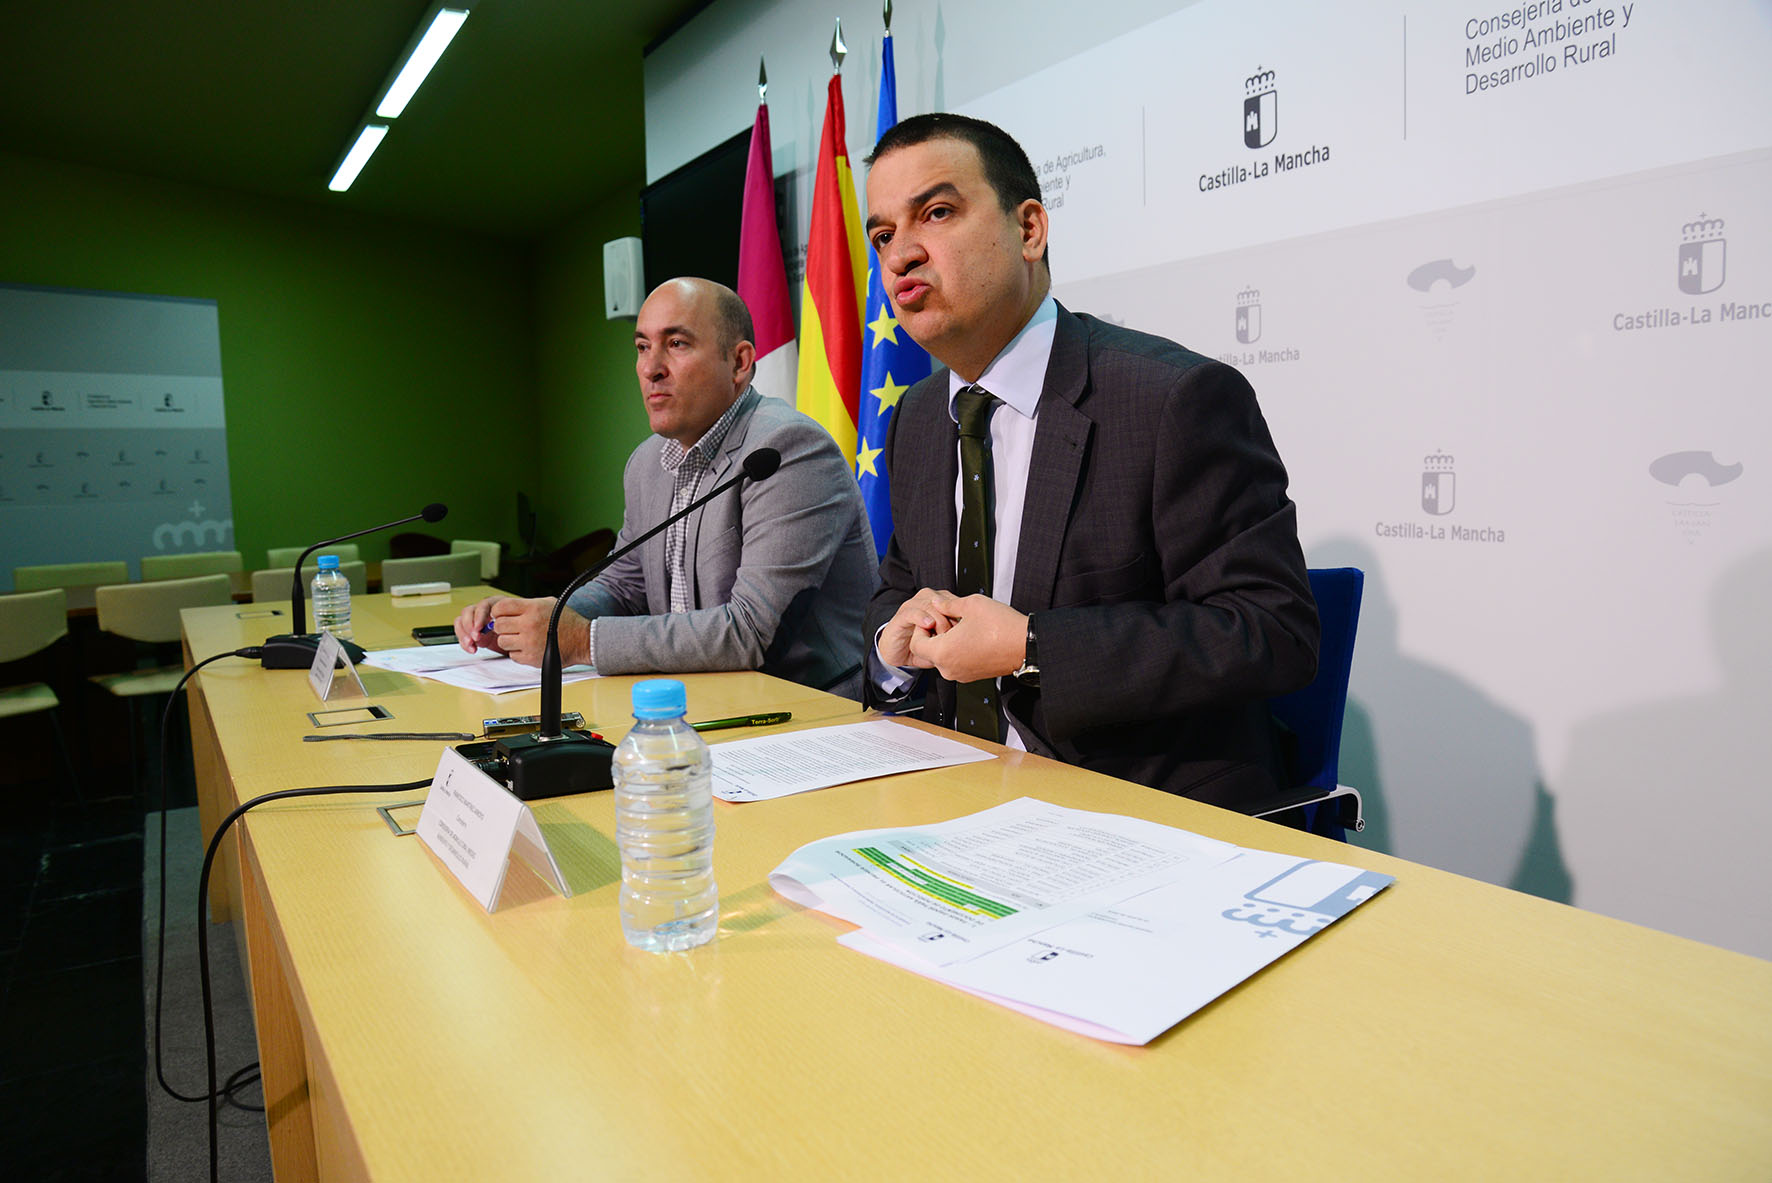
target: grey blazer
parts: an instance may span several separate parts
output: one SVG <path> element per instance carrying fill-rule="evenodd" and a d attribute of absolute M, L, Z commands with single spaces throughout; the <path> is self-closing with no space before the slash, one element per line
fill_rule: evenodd
<path fill-rule="evenodd" d="M 747 390 L 702 491 L 739 473 L 744 457 L 759 447 L 774 447 L 783 458 L 776 474 L 760 482 L 745 482 L 686 519 L 693 611 L 671 614 L 663 532 L 573 595 L 569 607 L 597 621 L 594 656 L 600 673 L 757 670 L 852 698 L 860 698 L 863 614 L 877 581 L 874 542 L 856 481 L 826 429 L 785 402 Z M 663 439 L 653 435 L 632 452 L 624 473 L 625 508 L 618 548 L 670 515 L 672 476 L 660 466 Z"/>
<path fill-rule="evenodd" d="M 1216 804 L 1234 805 L 1275 791 L 1285 770 L 1265 700 L 1307 685 L 1315 673 L 1318 625 L 1282 464 L 1250 387 L 1239 372 L 1163 339 L 1070 313 L 1061 307 L 1039 407 L 1011 605 L 1030 616 L 1038 640 L 1039 688 L 1005 682 L 1004 706 L 1036 753 Z M 941 369 L 904 395 L 886 443 L 895 528 L 868 618 L 869 638 L 916 589 L 954 586 L 956 427 L 947 410 L 948 373 Z M 953 684 L 933 678 L 924 717 L 952 727 Z"/>

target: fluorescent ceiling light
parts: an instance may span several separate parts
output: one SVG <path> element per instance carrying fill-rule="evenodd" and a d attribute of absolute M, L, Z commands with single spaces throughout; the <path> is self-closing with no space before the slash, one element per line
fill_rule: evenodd
<path fill-rule="evenodd" d="M 366 124 L 338 167 L 328 186 L 332 191 L 343 192 L 349 189 L 388 131 L 387 125 Z"/>
<path fill-rule="evenodd" d="M 440 8 L 429 27 L 413 49 L 376 108 L 376 114 L 383 118 L 396 118 L 401 114 L 469 15 L 466 9 Z"/>

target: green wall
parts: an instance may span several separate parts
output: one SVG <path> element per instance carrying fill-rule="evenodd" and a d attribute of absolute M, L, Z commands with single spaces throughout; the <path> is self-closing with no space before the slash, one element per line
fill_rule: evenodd
<path fill-rule="evenodd" d="M 249 565 L 263 565 L 263 551 L 411 513 L 434 499 L 448 503 L 451 516 L 431 530 L 444 536 L 516 540 L 515 491 L 530 490 L 552 532 L 564 538 L 619 519 L 619 466 L 606 475 L 599 458 L 615 448 L 616 417 L 606 422 L 593 405 L 618 371 L 628 376 L 620 408 L 624 453 L 646 432 L 632 396 L 631 327 L 601 319 L 600 228 L 628 210 L 622 233 L 638 232 L 633 200 L 590 214 L 549 243 L 527 244 L 293 202 L 187 186 L 0 152 L 0 281 L 218 300 L 236 540 Z M 535 430 L 539 411 L 570 411 L 558 431 Z M 386 535 L 363 539 L 365 558 L 385 556 Z M 580 515 L 591 525 L 567 529 L 566 518 Z"/>
<path fill-rule="evenodd" d="M 601 527 L 620 528 L 623 502 L 620 481 L 627 456 L 649 432 L 634 370 L 633 319 L 605 320 L 601 246 L 607 240 L 640 234 L 638 180 L 633 187 L 595 206 L 537 244 L 535 274 L 537 414 L 550 425 L 549 438 L 539 450 L 532 494 L 537 504 L 538 533 L 545 543 L 559 544 Z"/>

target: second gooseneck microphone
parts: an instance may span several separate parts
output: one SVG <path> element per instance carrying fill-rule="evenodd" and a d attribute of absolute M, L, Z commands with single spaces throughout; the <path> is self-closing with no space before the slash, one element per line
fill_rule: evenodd
<path fill-rule="evenodd" d="M 506 770 L 506 783 L 514 795 L 527 801 L 610 787 L 611 746 L 594 740 L 586 733 L 561 730 L 562 659 L 559 651 L 558 632 L 560 616 L 572 594 L 614 563 L 674 523 L 745 481 L 761 481 L 776 473 L 782 458 L 775 448 L 762 448 L 749 452 L 742 463 L 742 471 L 669 516 L 574 579 L 558 596 L 549 620 L 541 668 L 539 727 L 535 734 L 509 737 L 496 743 L 496 753 Z"/>
<path fill-rule="evenodd" d="M 318 643 L 318 637 L 307 634 L 303 578 L 303 568 L 308 558 L 323 547 L 421 520 L 430 523 L 442 521 L 449 511 L 443 503 L 430 503 L 418 513 L 398 520 L 315 543 L 302 553 L 295 564 L 292 579 L 291 609 L 292 633 L 268 638 L 262 647 L 261 663 L 264 668 L 283 669 L 308 669 L 312 666 Z M 344 642 L 353 661 L 360 661 L 365 653 L 350 642 Z"/>

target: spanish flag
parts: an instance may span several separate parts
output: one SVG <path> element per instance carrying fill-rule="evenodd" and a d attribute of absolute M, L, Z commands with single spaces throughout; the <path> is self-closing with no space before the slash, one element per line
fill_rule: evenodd
<path fill-rule="evenodd" d="M 799 409 L 825 426 L 852 468 L 855 461 L 862 353 L 862 307 L 866 272 L 865 249 L 846 144 L 846 131 L 840 75 L 833 74 L 829 86 L 816 174 L 801 307 L 797 400 Z"/>

